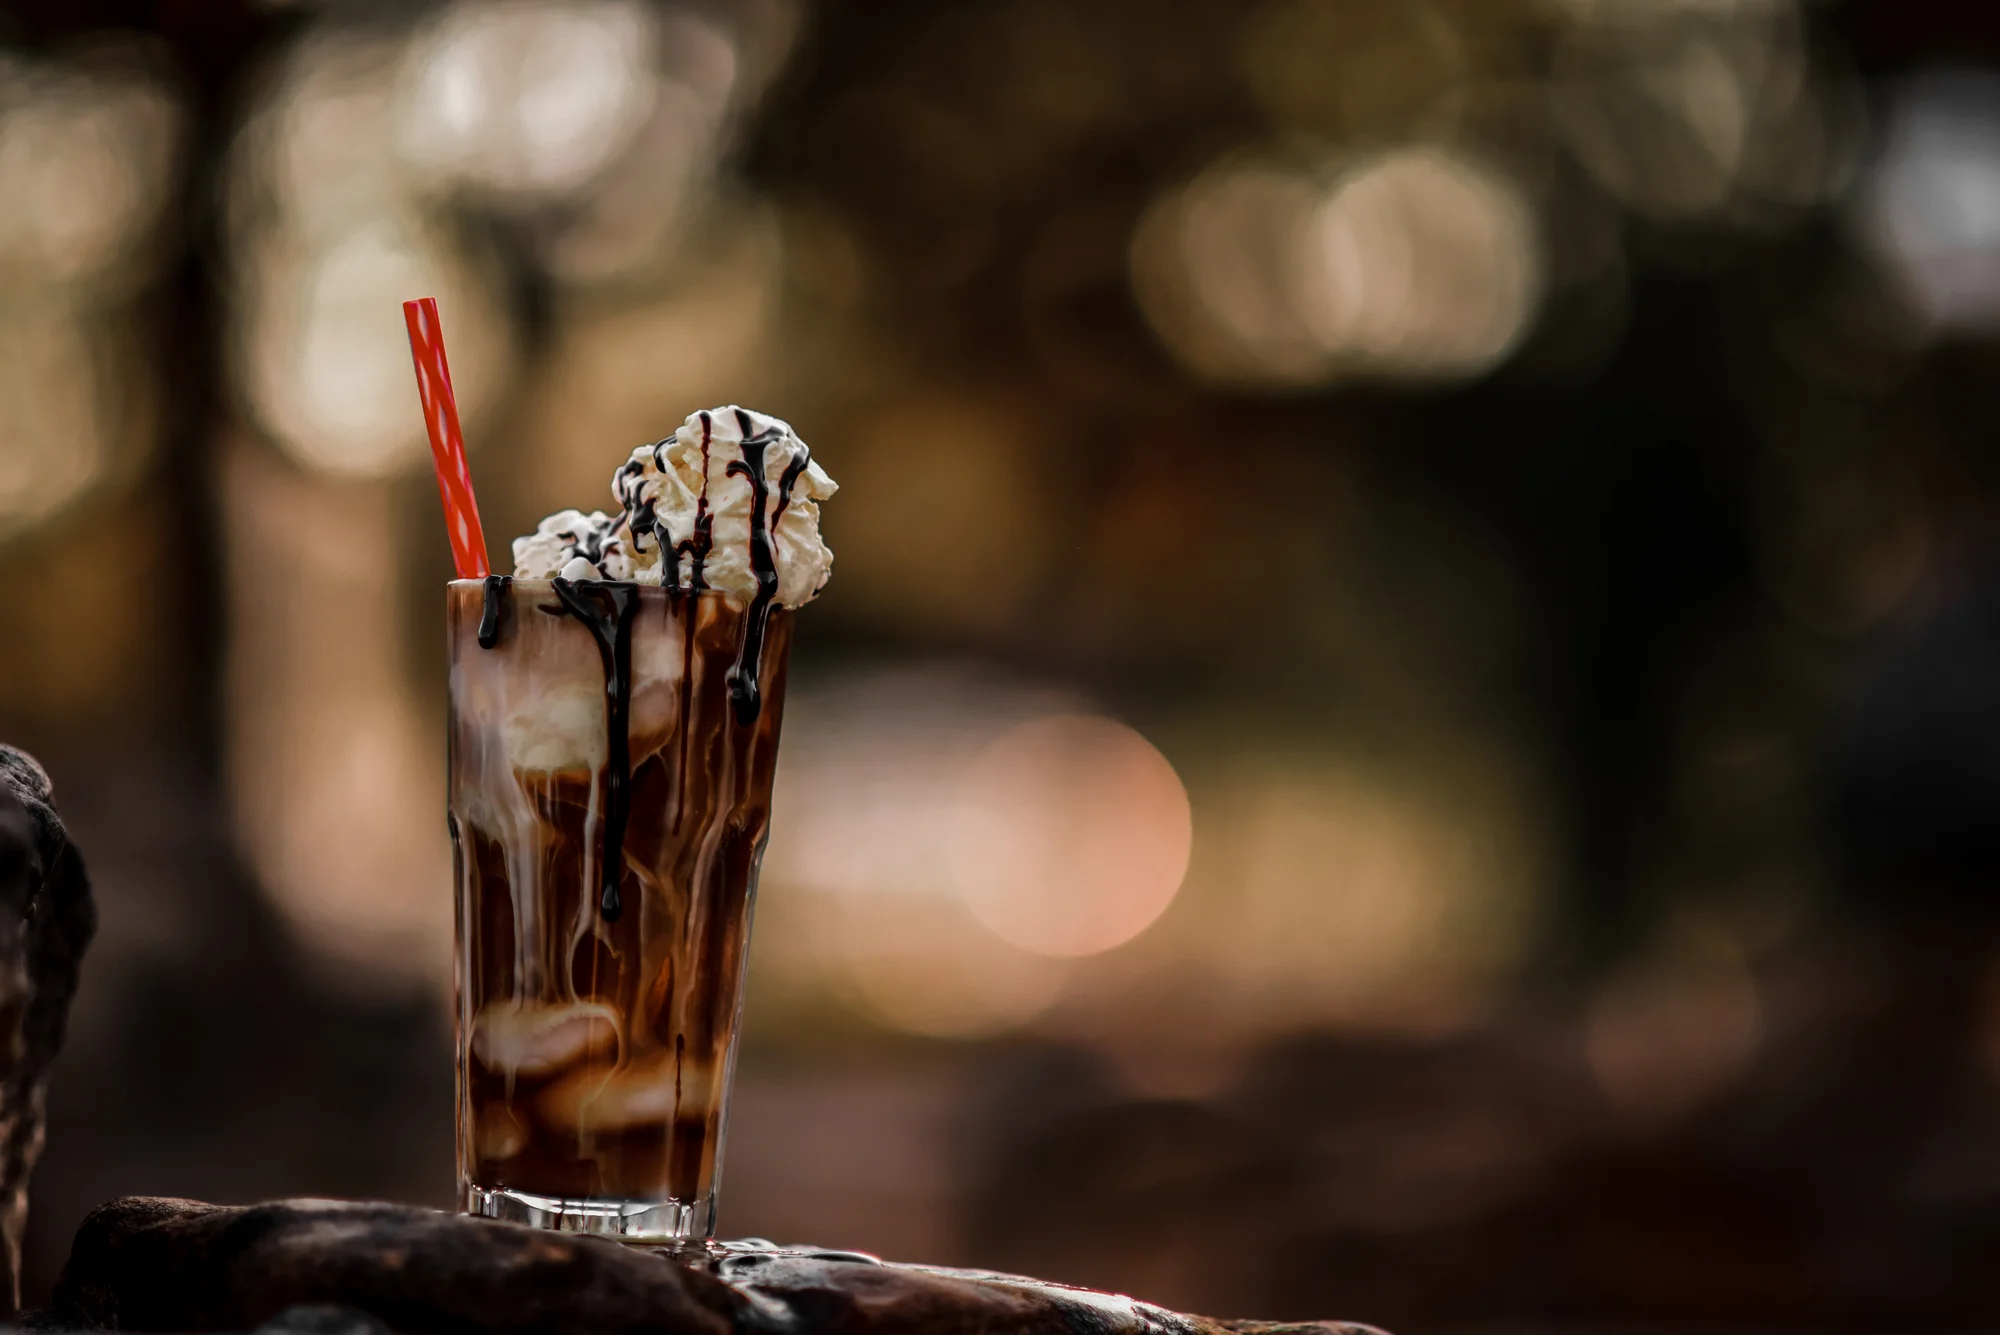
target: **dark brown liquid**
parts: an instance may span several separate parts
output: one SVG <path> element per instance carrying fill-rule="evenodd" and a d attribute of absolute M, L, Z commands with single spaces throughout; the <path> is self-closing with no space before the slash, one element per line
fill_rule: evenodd
<path fill-rule="evenodd" d="M 522 582 L 491 594 L 471 581 L 450 587 L 449 620 L 453 663 L 452 804 L 460 909 L 460 1176 L 479 1185 L 550 1196 L 700 1201 L 712 1188 L 759 859 L 766 839 L 791 623 L 783 608 L 770 612 L 759 682 L 762 707 L 753 721 L 739 722 L 729 684 L 743 647 L 748 609 L 729 597 L 627 587 L 636 604 L 628 616 L 633 662 L 622 841 L 607 827 L 616 747 L 601 752 L 596 764 L 515 770 L 504 717 L 539 692 L 606 685 L 594 630 L 575 618 L 538 615 L 551 589 Z M 476 647 L 482 619 L 506 627 L 489 653 Z M 512 600 L 511 615 L 486 617 L 493 599 Z M 618 850 L 615 874 L 605 875 L 605 850 Z"/>

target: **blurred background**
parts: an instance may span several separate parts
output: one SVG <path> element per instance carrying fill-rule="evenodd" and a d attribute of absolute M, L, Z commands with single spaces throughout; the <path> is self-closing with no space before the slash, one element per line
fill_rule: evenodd
<path fill-rule="evenodd" d="M 442 532 L 397 303 L 438 295 L 494 551 L 551 508 L 607 506 L 611 468 L 697 407 L 740 400 L 787 416 L 844 488 L 825 513 L 838 576 L 800 631 L 723 1204 L 723 1230 L 1032 1273 L 1227 1315 L 1354 1318 L 1412 1331 L 1968 1328 L 2000 1320 L 2000 899 L 2000 10 L 1981 0 L 507 0 L 490 3 L 10 0 L 0 36 L 0 735 L 41 755 L 95 876 L 103 921 L 53 1090 L 29 1236 L 29 1298 L 47 1289 L 87 1208 L 133 1191 L 239 1201 L 306 1192 L 449 1203 L 448 851 L 443 818 Z"/>

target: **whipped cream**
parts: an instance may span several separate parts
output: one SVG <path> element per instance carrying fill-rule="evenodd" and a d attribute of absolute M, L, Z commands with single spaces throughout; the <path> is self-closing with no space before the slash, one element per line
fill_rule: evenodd
<path fill-rule="evenodd" d="M 767 575 L 776 581 L 767 596 L 794 609 L 812 599 L 828 580 L 833 556 L 820 535 L 819 502 L 835 494 L 838 486 L 812 458 L 808 448 L 785 421 L 733 406 L 692 413 L 672 437 L 638 448 L 613 476 L 612 489 L 620 510 L 615 516 L 566 510 L 543 519 L 535 534 L 514 540 L 515 578 L 609 579 L 695 590 L 714 589 L 752 601 Z"/>
<path fill-rule="evenodd" d="M 621 527 L 622 516 L 615 519 L 598 510 L 585 514 L 573 509 L 556 512 L 541 521 L 535 534 L 515 539 L 512 545 L 516 577 L 631 580 L 632 564 Z"/>

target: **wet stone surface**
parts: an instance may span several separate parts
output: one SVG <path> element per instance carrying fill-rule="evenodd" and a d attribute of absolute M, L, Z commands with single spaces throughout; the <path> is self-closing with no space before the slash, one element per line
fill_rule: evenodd
<path fill-rule="evenodd" d="M 162 1198 L 123 1198 L 102 1206 L 84 1222 L 49 1307 L 28 1315 L 30 1327 L 43 1330 L 250 1331 L 315 1335 L 481 1331 L 589 1331 L 596 1335 L 914 1335 L 918 1332 L 1017 1335 L 1371 1335 L 1368 1328 L 1335 1322 L 1281 1324 L 1187 1316 L 1127 1298 L 992 1273 L 885 1263 L 864 1253 L 781 1247 L 755 1240 L 722 1245 L 693 1265 L 654 1250 L 398 1205 L 299 1200 L 235 1208 Z"/>

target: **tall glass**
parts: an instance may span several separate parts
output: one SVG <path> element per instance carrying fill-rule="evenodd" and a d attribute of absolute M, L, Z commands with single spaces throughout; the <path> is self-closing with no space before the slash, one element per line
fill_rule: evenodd
<path fill-rule="evenodd" d="M 768 624 L 731 596 L 619 584 L 492 580 L 452 582 L 447 602 L 451 697 L 449 806 L 457 882 L 456 1026 L 458 1199 L 461 1211 L 552 1228 L 664 1242 L 712 1236 L 755 884 L 766 837 L 791 630 L 791 613 L 771 607 Z"/>

